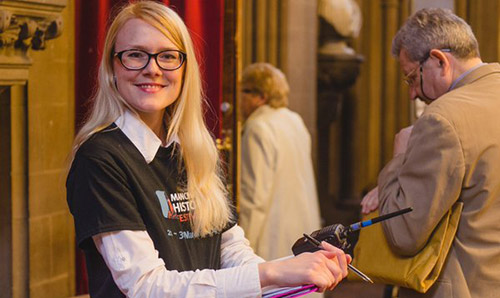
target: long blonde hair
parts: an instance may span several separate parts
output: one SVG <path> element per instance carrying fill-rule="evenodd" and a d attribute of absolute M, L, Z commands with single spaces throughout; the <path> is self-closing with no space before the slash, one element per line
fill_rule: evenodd
<path fill-rule="evenodd" d="M 167 139 L 177 134 L 181 144 L 180 148 L 187 174 L 187 190 L 194 207 L 191 211 L 191 223 L 194 235 L 202 237 L 209 235 L 214 232 L 221 231 L 233 217 L 226 190 L 222 180 L 219 156 L 213 140 L 205 124 L 202 112 L 203 93 L 202 89 L 198 63 L 195 55 L 193 44 L 187 29 L 183 21 L 174 11 L 162 4 L 152 1 L 137 1 L 126 6 L 119 12 L 110 26 L 106 38 L 99 70 L 97 91 L 93 101 L 93 106 L 85 124 L 76 135 L 70 159 L 73 159 L 79 147 L 94 134 L 109 125 L 128 109 L 134 111 L 119 94 L 115 86 L 113 74 L 113 54 L 117 35 L 119 31 L 128 20 L 138 18 L 153 26 L 164 34 L 182 51 L 186 53 L 187 58 L 185 64 L 183 84 L 179 97 L 165 112 L 165 117 L 169 117 Z"/>

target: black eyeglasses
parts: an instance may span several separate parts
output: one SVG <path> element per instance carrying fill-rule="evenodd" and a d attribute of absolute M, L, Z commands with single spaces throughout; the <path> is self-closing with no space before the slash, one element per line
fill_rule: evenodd
<path fill-rule="evenodd" d="M 164 69 L 162 70 L 172 71 L 180 68 L 186 59 L 186 54 L 180 51 L 176 50 L 169 50 L 163 51 L 153 54 L 147 52 L 142 50 L 134 49 L 130 49 L 115 53 L 114 56 L 118 57 L 121 63 L 126 69 L 131 70 L 141 70 L 145 68 L 153 57 L 159 68 Z"/>

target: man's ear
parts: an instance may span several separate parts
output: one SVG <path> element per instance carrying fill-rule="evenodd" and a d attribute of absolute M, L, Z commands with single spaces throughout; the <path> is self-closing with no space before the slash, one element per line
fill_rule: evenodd
<path fill-rule="evenodd" d="M 431 58 L 436 59 L 438 64 L 441 69 L 442 67 L 442 72 L 443 74 L 447 72 L 450 68 L 451 64 L 450 66 L 451 61 L 449 57 L 443 51 L 436 49 L 432 49 L 429 54 Z"/>

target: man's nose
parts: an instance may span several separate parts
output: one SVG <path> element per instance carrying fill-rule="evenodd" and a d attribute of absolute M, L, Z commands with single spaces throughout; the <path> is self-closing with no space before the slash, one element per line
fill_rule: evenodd
<path fill-rule="evenodd" d="M 417 87 L 413 86 L 410 86 L 409 91 L 409 93 L 410 99 L 414 100 L 418 98 L 419 96 L 418 97 Z"/>

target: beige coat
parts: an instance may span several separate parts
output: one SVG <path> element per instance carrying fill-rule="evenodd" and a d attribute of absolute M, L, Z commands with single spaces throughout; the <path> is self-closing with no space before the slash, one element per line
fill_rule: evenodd
<path fill-rule="evenodd" d="M 303 233 L 309 233 L 320 228 L 320 215 L 311 156 L 311 140 L 308 130 L 299 115 L 286 108 L 273 109 L 267 105 L 263 105 L 253 112 L 245 124 L 242 140 L 241 159 L 242 164 L 241 173 L 240 224 L 256 253 L 266 260 L 270 260 L 292 255 L 291 247 Z"/>
<path fill-rule="evenodd" d="M 500 297 L 500 65 L 496 63 L 482 66 L 474 70 L 460 81 L 456 87 L 429 105 L 422 116 L 415 123 L 409 142 L 407 152 L 394 158 L 381 172 L 378 183 L 381 213 L 386 213 L 410 206 L 415 209 L 412 213 L 383 222 L 383 228 L 390 244 L 401 255 L 414 255 L 425 245 L 436 225 L 451 206 L 458 200 L 465 203 L 457 233 L 440 276 L 437 281 L 426 294 L 421 294 L 405 289 L 401 289 L 401 297 L 453 297 L 457 298 L 482 297 Z"/>

